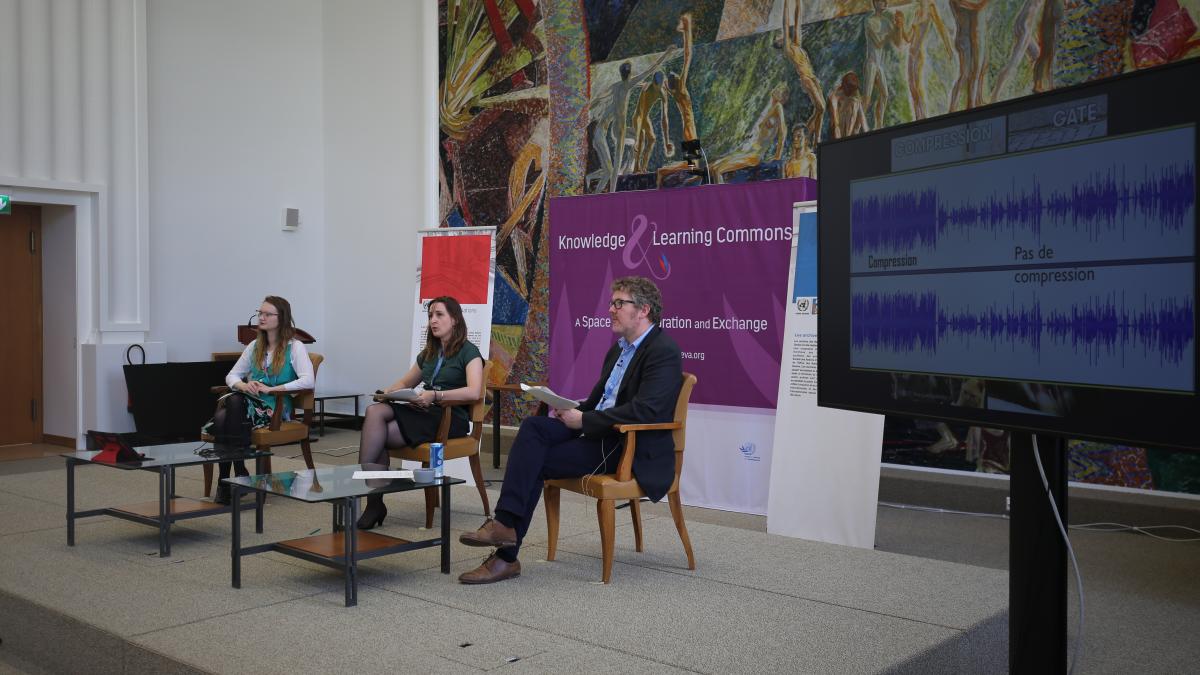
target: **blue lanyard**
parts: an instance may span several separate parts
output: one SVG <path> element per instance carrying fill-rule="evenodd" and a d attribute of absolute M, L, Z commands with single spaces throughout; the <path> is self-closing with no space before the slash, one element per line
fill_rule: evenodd
<path fill-rule="evenodd" d="M 444 362 L 444 354 L 440 352 L 438 359 L 431 377 L 428 385 L 432 388 L 435 380 Z"/>

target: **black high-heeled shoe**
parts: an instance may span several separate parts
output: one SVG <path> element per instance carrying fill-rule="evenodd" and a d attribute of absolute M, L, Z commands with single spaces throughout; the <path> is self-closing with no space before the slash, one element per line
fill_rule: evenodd
<path fill-rule="evenodd" d="M 369 530 L 382 524 L 387 514 L 387 510 L 383 500 L 382 495 L 372 495 L 368 497 L 367 504 L 362 513 L 357 521 L 357 530 Z"/>

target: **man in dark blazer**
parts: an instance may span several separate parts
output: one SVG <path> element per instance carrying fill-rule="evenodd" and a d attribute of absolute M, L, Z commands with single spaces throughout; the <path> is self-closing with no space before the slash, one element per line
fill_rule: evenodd
<path fill-rule="evenodd" d="M 574 409 L 556 411 L 555 417 L 530 417 L 523 421 L 510 453 L 495 516 L 477 530 L 459 537 L 465 545 L 495 547 L 496 551 L 477 568 L 458 577 L 466 584 L 492 583 L 521 574 L 517 554 L 542 493 L 543 480 L 616 472 L 624 439 L 612 430 L 614 424 L 671 422 L 682 381 L 681 352 L 674 340 L 657 327 L 662 311 L 661 293 L 651 280 L 641 277 L 624 277 L 613 282 L 609 311 L 613 331 L 620 337 L 606 355 L 601 374 L 588 399 Z M 653 501 L 660 501 L 674 481 L 674 446 L 671 431 L 639 432 L 632 469 L 637 483 Z"/>

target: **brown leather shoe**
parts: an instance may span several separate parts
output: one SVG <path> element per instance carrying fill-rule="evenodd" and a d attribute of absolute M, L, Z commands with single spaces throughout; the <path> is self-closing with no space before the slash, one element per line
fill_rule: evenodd
<path fill-rule="evenodd" d="M 488 519 L 476 532 L 460 534 L 460 541 L 463 545 L 482 547 L 502 547 L 517 546 L 517 536 L 514 528 L 508 527 L 493 519 Z"/>
<path fill-rule="evenodd" d="M 515 560 L 510 563 L 505 561 L 493 553 L 478 567 L 459 576 L 459 581 L 464 584 L 488 584 L 519 576 L 521 568 L 519 560 Z"/>

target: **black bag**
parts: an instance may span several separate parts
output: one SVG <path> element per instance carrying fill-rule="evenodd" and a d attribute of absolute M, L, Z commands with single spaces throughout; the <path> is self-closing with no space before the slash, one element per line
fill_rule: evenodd
<path fill-rule="evenodd" d="M 231 449 L 241 449 L 251 447 L 251 424 L 247 414 L 247 398 L 239 392 L 232 392 L 221 397 L 218 401 L 218 410 L 224 409 L 224 415 L 215 415 L 210 431 L 214 439 L 214 446 L 218 448 Z"/>

